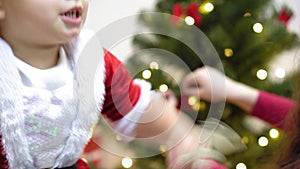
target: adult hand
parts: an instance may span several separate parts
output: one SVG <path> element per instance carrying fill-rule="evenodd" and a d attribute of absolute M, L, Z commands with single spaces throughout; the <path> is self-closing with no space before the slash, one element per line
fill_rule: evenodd
<path fill-rule="evenodd" d="M 247 85 L 233 80 L 228 77 L 221 72 L 214 68 L 208 66 L 204 66 L 187 75 L 182 82 L 183 94 L 191 96 L 196 96 L 206 101 L 212 102 L 227 101 L 238 106 L 248 112 L 250 112 L 253 106 L 256 102 L 259 95 L 259 90 Z"/>
<path fill-rule="evenodd" d="M 183 93 L 186 95 L 191 95 L 196 96 L 203 100 L 212 102 L 223 101 L 226 99 L 226 94 L 234 82 L 223 74 L 222 72 L 218 71 L 218 70 L 208 66 L 203 66 L 205 67 L 199 68 L 185 77 L 182 83 Z"/>

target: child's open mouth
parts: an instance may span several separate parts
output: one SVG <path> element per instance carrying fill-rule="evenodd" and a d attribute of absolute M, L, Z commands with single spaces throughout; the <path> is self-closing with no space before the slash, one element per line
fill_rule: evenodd
<path fill-rule="evenodd" d="M 75 8 L 71 9 L 66 12 L 60 14 L 61 17 L 63 21 L 68 22 L 66 23 L 74 24 L 76 25 L 81 24 L 82 19 L 81 15 L 82 17 L 82 9 L 80 8 Z"/>

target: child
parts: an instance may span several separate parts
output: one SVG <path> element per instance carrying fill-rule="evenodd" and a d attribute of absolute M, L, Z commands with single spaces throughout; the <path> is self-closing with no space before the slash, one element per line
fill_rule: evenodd
<path fill-rule="evenodd" d="M 100 64 L 99 71 L 95 78 L 102 83 L 95 83 L 97 99 L 95 105 L 91 105 L 86 99 L 85 93 L 81 93 L 80 87 L 83 82 L 75 73 L 75 87 L 72 82 L 80 50 L 84 45 L 84 33 L 79 34 L 87 14 L 88 0 L 0 0 L 0 87 L 0 95 L 1 99 L 0 106 L 1 137 L 0 150 L 0 168 L 9 169 L 62 168 L 76 168 L 81 169 L 89 167 L 79 159 L 85 145 L 89 140 L 92 127 L 96 122 L 99 111 L 109 120 L 111 125 L 119 132 L 129 137 L 141 137 L 146 138 L 158 135 L 168 129 L 167 137 L 157 141 L 173 142 L 167 145 L 169 149 L 184 137 L 189 138 L 183 140 L 180 145 L 172 155 L 171 163 L 175 162 L 178 154 L 184 154 L 197 145 L 198 139 L 197 134 L 193 133 L 186 135 L 193 124 L 191 120 L 178 113 L 175 98 L 166 99 L 162 94 L 155 94 L 155 99 L 150 100 L 151 93 L 150 85 L 142 81 L 132 80 L 124 66 L 110 53 L 104 50 L 99 52 L 100 61 L 104 61 L 104 64 Z M 76 90 L 73 95 L 73 86 Z"/>

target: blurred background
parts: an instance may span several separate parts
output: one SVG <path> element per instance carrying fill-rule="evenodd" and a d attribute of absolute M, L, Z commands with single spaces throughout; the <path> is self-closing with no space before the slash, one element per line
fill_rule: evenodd
<path fill-rule="evenodd" d="M 119 1 L 113 0 L 107 1 L 91 0 L 89 16 L 85 27 L 96 31 L 106 28 L 111 24 L 127 16 L 137 15 L 140 23 L 145 25 L 150 30 L 156 30 L 160 25 L 157 19 L 142 13 L 144 11 L 150 11 L 161 12 L 175 15 L 183 19 L 178 21 L 171 20 L 166 24 L 166 28 L 185 28 L 189 25 L 195 25 L 206 35 L 216 50 L 224 68 L 224 73 L 235 80 L 242 82 L 257 88 L 288 97 L 293 99 L 293 81 L 294 71 L 298 69 L 300 54 L 299 47 L 300 25 L 300 1 L 296 0 L 285 1 L 281 0 L 259 0 L 253 1 L 247 0 L 243 1 L 237 0 L 133 0 Z M 124 62 L 135 77 L 144 79 L 152 83 L 154 89 L 164 91 L 170 88 L 180 96 L 178 85 L 170 75 L 163 71 L 172 68 L 163 58 L 161 53 L 138 53 L 134 51 L 145 49 L 154 48 L 166 50 L 174 54 L 184 61 L 187 66 L 192 70 L 204 65 L 189 48 L 184 46 L 177 40 L 168 37 L 154 35 L 150 37 L 141 35 L 126 39 L 110 49 L 118 58 Z M 244 151 L 227 155 L 226 166 L 231 169 L 252 169 L 257 168 L 258 164 L 268 162 L 270 157 L 277 151 L 284 134 L 279 130 L 255 118 L 251 117 L 235 106 L 226 104 L 222 120 L 236 131 L 242 138 L 241 142 L 249 148 Z M 86 150 L 85 157 L 93 168 L 116 169 L 120 168 L 145 169 L 161 169 L 166 168 L 164 161 L 165 157 L 164 151 L 159 155 L 147 158 L 135 159 L 117 156 L 103 150 L 94 143 L 90 143 Z M 183 110 L 187 113 L 197 113 L 199 120 L 205 120 L 210 104 L 199 100 L 194 100 L 191 104 L 189 109 Z M 101 131 L 94 136 L 97 140 L 110 141 L 101 138 Z M 136 65 L 141 65 L 146 69 L 140 70 Z"/>

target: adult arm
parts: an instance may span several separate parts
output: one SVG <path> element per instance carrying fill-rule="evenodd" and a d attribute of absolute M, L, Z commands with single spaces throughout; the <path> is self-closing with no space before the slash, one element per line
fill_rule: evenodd
<path fill-rule="evenodd" d="M 286 98 L 257 89 L 242 83 L 233 80 L 226 76 L 221 72 L 214 68 L 207 66 L 198 69 L 186 76 L 186 77 L 183 81 L 183 92 L 188 95 L 193 95 L 196 93 L 198 97 L 204 100 L 212 102 L 225 101 L 236 105 L 247 112 L 251 115 L 255 116 L 271 124 L 278 127 L 282 127 L 283 122 L 286 118 L 288 113 L 292 110 L 296 103 L 293 100 Z M 211 80 L 214 78 L 215 80 Z"/>
<path fill-rule="evenodd" d="M 267 122 L 276 127 L 282 128 L 284 127 L 284 123 L 288 115 L 293 109 L 296 105 L 296 101 L 280 96 L 270 93 L 263 91 L 259 91 L 259 96 L 257 100 L 250 113 L 250 114 L 259 118 Z"/>

